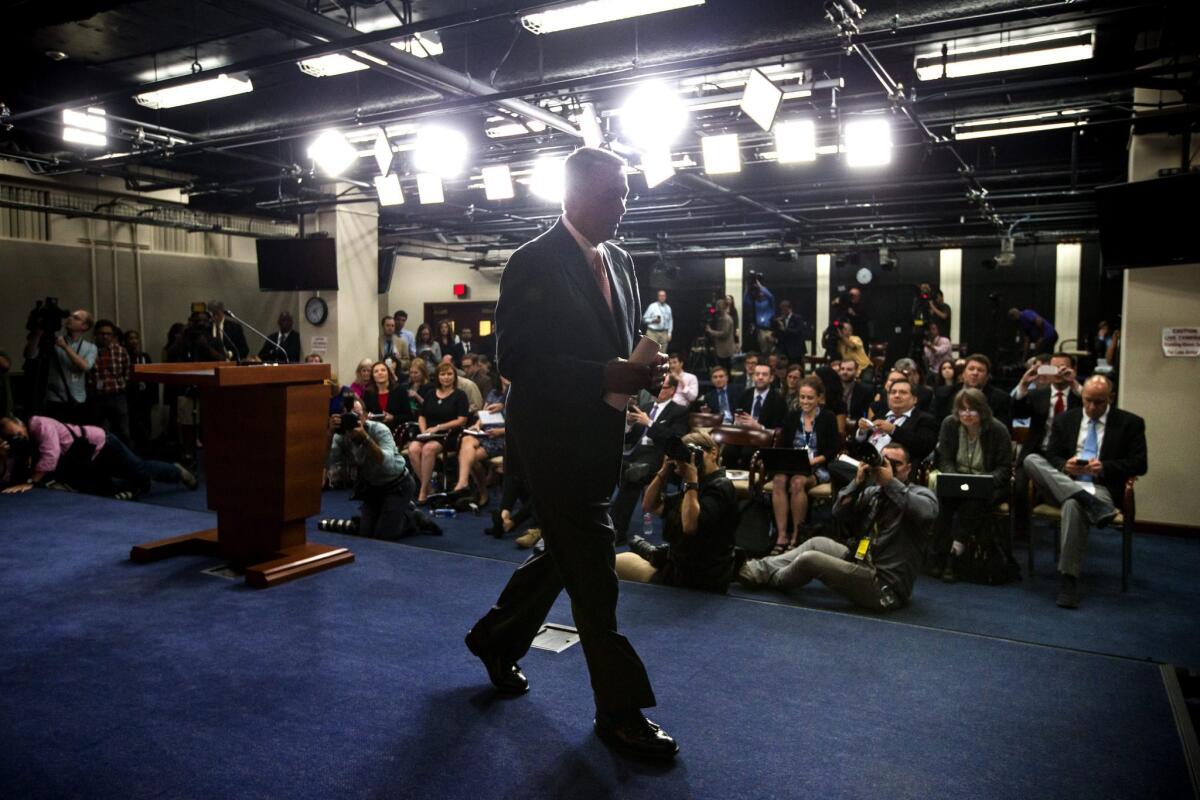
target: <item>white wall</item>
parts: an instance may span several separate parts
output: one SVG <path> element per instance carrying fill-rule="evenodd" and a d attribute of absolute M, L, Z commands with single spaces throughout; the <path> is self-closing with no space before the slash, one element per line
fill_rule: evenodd
<path fill-rule="evenodd" d="M 470 295 L 465 302 L 496 301 L 499 293 L 499 276 L 486 275 L 466 264 L 450 261 L 399 256 L 396 260 L 390 291 L 385 295 L 380 295 L 378 318 L 402 309 L 409 313 L 408 329 L 414 331 L 423 320 L 425 303 L 457 303 L 452 290 L 454 283 L 465 283 L 470 287 Z"/>

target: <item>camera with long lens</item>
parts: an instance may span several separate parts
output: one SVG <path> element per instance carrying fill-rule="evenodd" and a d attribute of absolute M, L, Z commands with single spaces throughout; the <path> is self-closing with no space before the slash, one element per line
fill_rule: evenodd
<path fill-rule="evenodd" d="M 872 468 L 876 468 L 882 465 L 883 461 L 883 455 L 868 441 L 859 442 L 855 439 L 851 439 L 852 446 L 848 448 L 851 456 L 856 459 Z"/>
<path fill-rule="evenodd" d="M 26 330 L 31 333 L 36 330 L 51 334 L 55 333 L 62 328 L 63 322 L 70 314 L 58 305 L 58 299 L 54 297 L 47 297 L 37 301 L 27 317 Z"/>
<path fill-rule="evenodd" d="M 340 397 L 342 405 L 341 420 L 338 432 L 342 434 L 348 434 L 357 429 L 359 422 L 359 416 L 354 410 L 354 405 L 357 399 L 356 395 L 351 391 L 344 391 Z"/>
<path fill-rule="evenodd" d="M 667 440 L 664 450 L 667 457 L 675 461 L 688 461 L 699 470 L 703 460 L 704 448 L 696 444 L 684 443 L 681 437 L 675 436 Z"/>

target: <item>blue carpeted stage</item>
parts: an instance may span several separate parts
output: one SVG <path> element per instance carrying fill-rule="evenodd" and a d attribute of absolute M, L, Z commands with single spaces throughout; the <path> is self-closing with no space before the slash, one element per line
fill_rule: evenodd
<path fill-rule="evenodd" d="M 822 588 L 789 599 L 771 594 L 725 597 L 659 587 L 622 584 L 620 621 L 648 664 L 661 704 L 651 715 L 679 738 L 684 751 L 674 767 L 645 766 L 614 756 L 590 734 L 590 698 L 580 648 L 557 655 L 533 650 L 523 663 L 533 691 L 513 701 L 494 698 L 482 669 L 461 644 L 461 635 L 494 598 L 521 551 L 480 534 L 485 518 L 453 519 L 445 536 L 394 544 L 320 533 L 312 539 L 350 546 L 356 563 L 262 592 L 200 572 L 213 562 L 191 557 L 138 566 L 126 561 L 130 544 L 210 526 L 211 514 L 162 504 L 193 505 L 203 494 L 161 493 L 143 505 L 39 490 L 0 501 L 5 547 L 0 553 L 0 710 L 0 796 L 17 798 L 286 797 L 617 797 L 780 798 L 803 797 L 1183 797 L 1190 793 L 1184 758 L 1157 665 L 1142 657 L 1199 664 L 1195 587 L 1199 550 L 1194 542 L 1138 537 L 1133 591 L 1119 595 L 1115 547 L 1097 535 L 1083 608 L 1074 614 L 1054 608 L 1048 543 L 1036 581 L 998 588 L 919 582 L 915 606 L 887 619 L 854 614 Z M 350 508 L 339 492 L 325 497 L 330 515 Z M 569 606 L 561 599 L 550 619 L 570 624 Z"/>

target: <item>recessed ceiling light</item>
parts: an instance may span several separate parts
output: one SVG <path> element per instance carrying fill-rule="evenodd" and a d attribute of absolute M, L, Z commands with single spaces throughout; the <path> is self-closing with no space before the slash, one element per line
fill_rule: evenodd
<path fill-rule="evenodd" d="M 69 58 L 68 54 L 60 50 L 48 50 L 44 52 L 46 57 L 56 62 L 60 62 Z"/>

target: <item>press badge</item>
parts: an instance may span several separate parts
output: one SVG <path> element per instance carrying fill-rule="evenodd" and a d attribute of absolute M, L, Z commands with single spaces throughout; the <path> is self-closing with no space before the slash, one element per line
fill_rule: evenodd
<path fill-rule="evenodd" d="M 870 537 L 864 537 L 860 539 L 855 555 L 856 560 L 863 560 L 866 556 L 868 552 L 870 544 Z"/>

